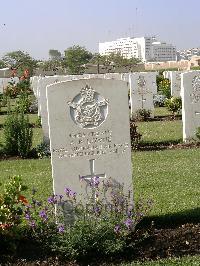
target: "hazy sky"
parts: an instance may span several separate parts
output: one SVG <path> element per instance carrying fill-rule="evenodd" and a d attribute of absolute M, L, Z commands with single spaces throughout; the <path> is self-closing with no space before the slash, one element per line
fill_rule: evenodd
<path fill-rule="evenodd" d="M 192 0 L 188 1 L 180 0 L 25 0 L 0 0 L 0 57 L 4 54 L 11 51 L 20 50 L 27 52 L 33 57 L 42 59 L 47 58 L 49 49 L 57 49 L 63 53 L 66 48 L 77 44 L 85 47 L 92 52 L 98 51 L 98 43 L 105 41 L 114 40 L 121 37 L 134 36 L 139 37 L 147 35 L 155 35 L 161 40 L 174 44 L 179 49 L 196 47 L 200 47 L 200 17 L 199 13 L 200 7 L 200 0 Z"/>

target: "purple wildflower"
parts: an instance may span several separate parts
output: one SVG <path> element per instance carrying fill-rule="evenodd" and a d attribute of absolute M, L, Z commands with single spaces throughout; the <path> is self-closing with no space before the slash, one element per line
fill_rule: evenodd
<path fill-rule="evenodd" d="M 69 188 L 65 188 L 65 190 L 64 190 L 67 196 L 69 196 L 71 191 Z"/>
<path fill-rule="evenodd" d="M 120 225 L 117 224 L 114 228 L 114 231 L 117 235 L 120 231 Z"/>
<path fill-rule="evenodd" d="M 132 226 L 133 228 L 133 223 L 132 219 L 128 218 L 129 219 L 126 219 L 124 223 L 128 229 L 129 230 L 131 230 Z"/>
<path fill-rule="evenodd" d="M 31 218 L 30 214 L 31 213 L 27 212 L 25 214 L 25 219 L 29 221 Z"/>
<path fill-rule="evenodd" d="M 58 228 L 58 232 L 60 233 L 64 233 L 65 229 L 63 225 L 59 225 Z"/>
<path fill-rule="evenodd" d="M 91 180 L 90 182 L 90 186 L 93 187 L 98 188 L 100 181 L 99 182 L 99 177 L 98 176 L 94 176 Z"/>
<path fill-rule="evenodd" d="M 48 218 L 46 212 L 47 211 L 43 209 L 43 211 L 42 209 L 39 213 L 39 215 L 45 222 Z"/>
<path fill-rule="evenodd" d="M 47 200 L 49 204 L 56 204 L 57 203 L 57 199 L 56 196 L 52 195 L 54 196 L 49 197 L 48 200 Z"/>
<path fill-rule="evenodd" d="M 70 191 L 70 197 L 73 197 L 75 200 L 75 198 L 77 194 L 76 192 Z"/>
<path fill-rule="evenodd" d="M 34 228 L 36 225 L 35 221 L 32 221 L 29 223 L 30 227 Z"/>
<path fill-rule="evenodd" d="M 95 214 L 99 215 L 101 210 L 99 206 L 95 206 L 94 209 Z"/>

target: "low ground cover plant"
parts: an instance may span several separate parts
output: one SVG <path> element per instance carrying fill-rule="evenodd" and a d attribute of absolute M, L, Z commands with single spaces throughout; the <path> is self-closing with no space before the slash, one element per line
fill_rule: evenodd
<path fill-rule="evenodd" d="M 141 201 L 133 206 L 132 198 L 124 194 L 122 187 L 113 187 L 111 179 L 100 185 L 100 179 L 96 176 L 89 181 L 90 195 L 85 204 L 77 200 L 77 194 L 69 188 L 65 188 L 63 195 L 52 195 L 44 202 L 37 200 L 37 194 L 35 189 L 33 189 L 31 198 L 27 199 L 22 193 L 26 188 L 23 184 L 20 176 L 14 176 L 5 187 L 4 192 L 1 196 L 0 225 L 0 236 L 2 247 L 4 253 L 12 251 L 16 252 L 21 240 L 31 241 L 40 245 L 42 249 L 70 260 L 79 259 L 84 259 L 89 256 L 90 257 L 97 256 L 101 257 L 114 255 L 131 247 L 132 243 L 132 235 L 135 231 L 138 223 L 150 209 L 151 205 L 150 200 L 145 203 Z M 66 204 L 72 206 L 71 220 L 67 219 L 66 213 L 69 210 L 64 208 Z M 57 214 L 55 218 L 55 206 L 57 206 Z M 82 186 L 85 181 L 81 179 Z M 110 200 L 108 205 L 108 197 Z"/>

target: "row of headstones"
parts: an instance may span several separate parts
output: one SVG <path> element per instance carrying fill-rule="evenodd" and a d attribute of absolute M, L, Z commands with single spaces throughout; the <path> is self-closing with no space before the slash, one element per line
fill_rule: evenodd
<path fill-rule="evenodd" d="M 60 76 L 42 77 L 38 77 L 36 76 L 31 78 L 32 89 L 33 89 L 35 95 L 38 100 L 38 115 L 41 116 L 44 138 L 45 142 L 49 142 L 49 131 L 48 120 L 47 103 L 46 88 L 48 85 L 62 81 L 69 81 L 83 79 L 92 79 L 96 78 L 107 79 L 113 79 L 126 81 L 130 86 L 130 101 L 131 113 L 134 117 L 134 115 L 138 109 L 144 109 L 151 110 L 152 117 L 154 113 L 153 95 L 157 93 L 156 78 L 156 72 L 146 72 L 142 73 L 134 73 L 130 74 L 126 73 L 120 74 L 116 73 L 106 74 L 95 74 L 79 75 L 81 76 L 75 75 Z"/>
<path fill-rule="evenodd" d="M 47 103 L 46 88 L 48 85 L 62 81 L 68 81 L 82 79 L 99 78 L 103 78 L 121 80 L 125 81 L 129 83 L 130 90 L 130 94 L 131 114 L 133 114 L 139 109 L 144 109 L 151 110 L 152 116 L 154 111 L 153 99 L 153 95 L 157 93 L 156 78 L 157 72 L 145 72 L 143 73 L 134 73 L 130 74 L 126 73 L 122 74 L 115 73 L 107 74 L 102 74 L 73 75 L 62 76 L 40 77 L 35 77 L 31 78 L 31 82 L 34 93 L 38 100 L 38 115 L 40 115 L 42 120 L 42 124 L 45 142 L 49 142 L 49 133 L 48 118 Z M 199 125 L 199 112 L 200 108 L 198 107 L 200 94 L 199 89 L 199 71 L 194 71 L 185 73 L 175 72 L 169 72 L 164 74 L 166 78 L 172 77 L 175 79 L 176 76 L 176 95 L 182 97 L 183 103 L 182 111 L 183 117 L 183 140 L 185 141 L 194 137 L 196 129 Z M 190 82 L 189 85 L 185 85 L 188 81 L 188 75 L 194 75 L 195 79 Z M 175 82 L 171 82 L 171 84 L 175 85 Z M 189 98 L 188 94 L 193 95 Z M 190 103 L 194 105 L 190 106 Z M 190 107 L 194 106 L 194 108 Z"/>
<path fill-rule="evenodd" d="M 108 78 L 96 76 L 59 76 L 40 78 L 42 77 L 32 77 L 32 86 L 35 94 L 38 98 L 43 125 L 46 136 L 50 142 L 54 191 L 55 194 L 62 194 L 63 190 L 66 186 L 80 195 L 82 200 L 88 193 L 92 178 L 98 176 L 100 180 L 106 180 L 111 178 L 113 186 L 120 187 L 122 185 L 126 193 L 132 190 L 131 148 L 130 139 L 128 93 L 131 87 L 131 92 L 132 98 L 145 93 L 146 99 L 150 94 L 153 98 L 153 90 L 151 89 L 153 84 L 152 78 L 148 78 L 142 73 L 130 74 L 121 76 L 112 74 L 112 78 Z M 200 124 L 200 72 L 190 72 L 181 74 L 182 84 L 183 112 L 183 123 L 186 139 L 194 135 L 193 133 Z M 66 204 L 65 215 L 67 212 L 68 220 L 72 218 L 68 211 L 70 206 Z M 80 185 L 80 181 L 86 182 L 84 187 Z M 152 73 L 144 73 L 149 75 Z"/>

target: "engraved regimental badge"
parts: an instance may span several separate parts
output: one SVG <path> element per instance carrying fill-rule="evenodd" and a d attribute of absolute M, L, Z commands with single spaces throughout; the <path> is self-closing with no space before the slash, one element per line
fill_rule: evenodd
<path fill-rule="evenodd" d="M 199 102 L 200 100 L 200 76 L 195 76 L 192 81 L 192 90 L 193 90 L 191 95 L 192 99 L 192 102 L 195 103 Z"/>
<path fill-rule="evenodd" d="M 85 87 L 81 89 L 80 93 L 76 95 L 72 101 L 68 102 L 68 104 L 70 107 L 70 113 L 71 117 L 75 124 L 82 128 L 93 128 L 97 127 L 103 123 L 106 119 L 108 112 L 108 99 L 105 99 L 91 87 L 87 85 Z"/>

